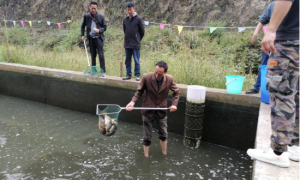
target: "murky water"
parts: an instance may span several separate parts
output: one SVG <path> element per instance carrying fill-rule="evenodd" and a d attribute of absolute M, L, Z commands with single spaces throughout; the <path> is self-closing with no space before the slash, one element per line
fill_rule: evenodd
<path fill-rule="evenodd" d="M 84 179 L 88 180 L 95 179 L 111 179 L 118 180 L 135 179 L 145 179 L 149 180 L 158 179 L 225 179 L 250 179 L 251 175 L 251 161 L 245 152 L 230 149 L 202 142 L 200 149 L 191 149 L 184 147 L 182 141 L 184 137 L 169 133 L 168 150 L 168 155 L 164 157 L 161 153 L 157 134 L 153 132 L 153 141 L 150 150 L 150 158 L 143 158 L 143 150 L 141 142 L 142 136 L 142 126 L 130 124 L 119 121 L 119 128 L 117 133 L 111 137 L 107 137 L 100 134 L 98 130 L 98 121 L 97 116 L 85 114 L 11 97 L 0 95 L 0 179 Z M 121 113 L 130 113 L 125 111 Z"/>

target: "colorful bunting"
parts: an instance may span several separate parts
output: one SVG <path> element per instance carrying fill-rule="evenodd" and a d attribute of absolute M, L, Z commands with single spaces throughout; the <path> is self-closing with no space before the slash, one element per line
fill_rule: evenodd
<path fill-rule="evenodd" d="M 160 24 L 160 29 L 163 30 L 165 25 L 161 23 Z"/>
<path fill-rule="evenodd" d="M 61 23 L 57 23 L 58 27 L 61 28 Z"/>
<path fill-rule="evenodd" d="M 145 25 L 149 25 L 149 21 L 144 21 Z"/>
<path fill-rule="evenodd" d="M 179 35 L 183 29 L 183 26 L 178 26 L 178 30 L 179 34 L 178 32 Z"/>
<path fill-rule="evenodd" d="M 210 27 L 210 33 L 214 33 L 212 32 L 214 31 L 218 28 L 216 27 Z"/>
<path fill-rule="evenodd" d="M 16 21 L 13 21 L 14 27 L 16 25 Z"/>
<path fill-rule="evenodd" d="M 71 23 L 71 20 L 67 20 L 68 23 Z"/>
<path fill-rule="evenodd" d="M 28 21 L 31 28 L 32 24 L 32 21 Z"/>
<path fill-rule="evenodd" d="M 4 20 L 5 24 L 7 21 L 8 20 Z"/>
<path fill-rule="evenodd" d="M 264 33 L 266 33 L 268 28 L 269 27 L 265 26 L 263 28 Z"/>
<path fill-rule="evenodd" d="M 49 21 L 47 21 L 47 25 L 50 25 L 52 23 Z"/>
<path fill-rule="evenodd" d="M 41 23 L 40 19 L 38 22 L 39 23 Z"/>
<path fill-rule="evenodd" d="M 24 26 L 24 21 L 20 21 L 22 25 L 23 28 Z"/>
<path fill-rule="evenodd" d="M 241 32 L 245 30 L 247 28 L 245 27 L 238 27 L 238 32 Z"/>

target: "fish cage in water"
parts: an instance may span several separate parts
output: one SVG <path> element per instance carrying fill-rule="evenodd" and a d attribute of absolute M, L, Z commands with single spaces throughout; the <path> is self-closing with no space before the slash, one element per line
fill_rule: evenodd
<path fill-rule="evenodd" d="M 204 110 L 205 104 L 203 103 L 194 103 L 187 101 L 186 104 L 185 120 L 184 129 L 184 145 L 190 147 L 198 148 L 200 146 L 201 142 L 203 126 Z"/>
<path fill-rule="evenodd" d="M 199 148 L 201 144 L 202 133 L 203 129 L 203 122 L 204 116 L 205 102 L 206 88 L 202 86 L 198 86 L 192 85 L 193 86 L 188 86 L 187 93 L 187 98 L 185 115 L 184 134 L 183 144 L 188 147 L 197 148 Z"/>

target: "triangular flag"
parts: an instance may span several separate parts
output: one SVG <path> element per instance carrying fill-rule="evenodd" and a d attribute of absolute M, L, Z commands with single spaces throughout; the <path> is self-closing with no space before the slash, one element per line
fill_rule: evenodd
<path fill-rule="evenodd" d="M 183 26 L 178 26 L 178 27 L 179 35 L 183 29 Z"/>
<path fill-rule="evenodd" d="M 40 19 L 38 22 L 39 23 L 41 23 Z"/>
<path fill-rule="evenodd" d="M 165 25 L 161 23 L 160 24 L 160 29 L 163 30 Z"/>
<path fill-rule="evenodd" d="M 68 23 L 71 23 L 71 20 L 67 20 Z"/>
<path fill-rule="evenodd" d="M 22 25 L 23 28 L 24 26 L 24 21 L 20 21 Z"/>
<path fill-rule="evenodd" d="M 245 30 L 247 28 L 243 27 L 238 27 L 238 32 L 241 32 Z"/>
<path fill-rule="evenodd" d="M 214 31 L 218 28 L 216 27 L 210 27 L 210 33 L 214 33 L 212 32 Z"/>
<path fill-rule="evenodd" d="M 32 24 L 32 21 L 28 21 L 31 28 Z"/>
<path fill-rule="evenodd" d="M 144 21 L 145 25 L 149 25 L 149 21 Z"/>
<path fill-rule="evenodd" d="M 266 33 L 268 28 L 269 27 L 265 26 L 263 28 L 264 33 Z"/>
<path fill-rule="evenodd" d="M 52 23 L 49 21 L 47 21 L 47 25 L 50 25 Z"/>
<path fill-rule="evenodd" d="M 61 23 L 57 23 L 58 27 L 61 28 Z"/>
<path fill-rule="evenodd" d="M 4 20 L 5 24 L 7 21 L 8 20 Z"/>
<path fill-rule="evenodd" d="M 16 25 L 16 21 L 13 21 L 14 27 Z"/>

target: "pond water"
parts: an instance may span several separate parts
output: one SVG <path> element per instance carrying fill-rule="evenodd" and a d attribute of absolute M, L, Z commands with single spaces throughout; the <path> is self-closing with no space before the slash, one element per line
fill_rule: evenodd
<path fill-rule="evenodd" d="M 91 115 L 68 110 L 12 97 L 0 95 L 0 179 L 84 179 L 88 180 L 95 179 L 101 179 L 124 180 L 129 179 L 140 180 L 144 179 L 148 180 L 159 179 L 219 179 L 240 179 L 250 179 L 252 171 L 251 167 L 252 163 L 246 152 L 239 151 L 203 142 L 202 141 L 200 149 L 192 149 L 188 148 L 183 145 L 183 136 L 169 133 L 168 144 L 168 152 L 167 156 L 162 155 L 160 148 L 158 136 L 156 132 L 153 133 L 153 140 L 150 150 L 150 157 L 145 159 L 143 155 L 142 136 L 142 126 L 119 121 L 118 131 L 114 136 L 108 137 L 100 135 L 98 128 L 98 117 L 95 115 Z M 131 113 L 124 111 L 120 113 Z"/>

